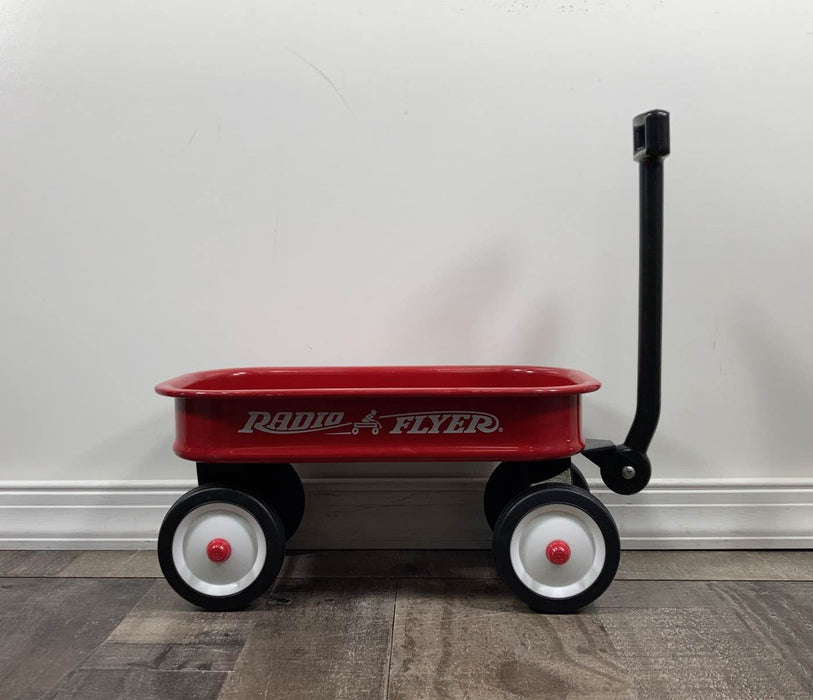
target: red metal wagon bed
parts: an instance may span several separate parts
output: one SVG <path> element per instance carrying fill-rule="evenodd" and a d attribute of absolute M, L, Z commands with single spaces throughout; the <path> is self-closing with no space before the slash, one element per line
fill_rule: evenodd
<path fill-rule="evenodd" d="M 200 462 L 281 462 L 458 460 L 462 461 L 547 460 L 573 456 L 585 447 L 580 434 L 579 395 L 599 389 L 600 383 L 582 372 L 557 368 L 514 366 L 407 366 L 403 367 L 271 368 L 228 369 L 188 374 L 156 386 L 157 392 L 177 399 L 175 452 L 181 457 Z"/>
<path fill-rule="evenodd" d="M 597 390 L 600 382 L 579 371 L 551 367 L 495 366 L 237 368 L 192 373 L 158 384 L 156 392 L 176 399 L 176 455 L 197 462 L 199 487 L 182 496 L 166 515 L 158 537 L 159 562 L 168 581 L 188 601 L 211 610 L 243 608 L 270 586 L 282 565 L 286 541 L 298 527 L 304 510 L 304 490 L 292 462 L 459 460 L 499 462 L 484 490 L 484 512 L 494 532 L 494 558 L 500 576 L 534 611 L 571 612 L 595 600 L 611 582 L 619 563 L 620 541 L 612 516 L 590 490 L 570 458 L 580 452 L 599 466 L 605 484 L 618 493 L 634 494 L 647 484 L 652 470 L 646 453 L 657 426 L 660 407 L 662 278 L 663 160 L 669 153 L 669 116 L 659 109 L 637 116 L 633 122 L 634 155 L 640 166 L 640 232 L 638 396 L 635 418 L 624 443 L 581 439 L 580 395 Z"/>

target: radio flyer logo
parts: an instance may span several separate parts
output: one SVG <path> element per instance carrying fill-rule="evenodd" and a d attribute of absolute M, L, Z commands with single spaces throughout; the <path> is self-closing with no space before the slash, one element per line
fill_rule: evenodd
<path fill-rule="evenodd" d="M 259 432 L 276 435 L 291 435 L 321 432 L 333 435 L 357 435 L 368 432 L 374 436 L 384 432 L 391 435 L 488 434 L 503 431 L 499 419 L 494 414 L 476 411 L 431 411 L 378 415 L 377 410 L 371 410 L 360 420 L 347 420 L 344 412 L 333 412 L 279 411 L 274 413 L 265 411 L 249 411 L 246 422 L 238 432 L 245 434 Z"/>

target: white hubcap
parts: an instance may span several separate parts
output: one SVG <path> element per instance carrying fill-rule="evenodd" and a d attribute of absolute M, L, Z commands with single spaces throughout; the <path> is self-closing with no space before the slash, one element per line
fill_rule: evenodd
<path fill-rule="evenodd" d="M 541 596 L 557 599 L 569 598 L 587 590 L 598 578 L 606 560 L 606 549 L 603 536 L 596 522 L 583 510 L 569 504 L 555 503 L 542 505 L 525 514 L 514 529 L 510 544 L 510 558 L 513 569 L 520 581 L 533 592 Z M 554 563 L 547 554 L 549 545 L 559 542 L 566 543 L 569 555 L 564 563 Z"/>
<path fill-rule="evenodd" d="M 182 579 L 193 589 L 204 594 L 218 597 L 236 594 L 246 588 L 259 576 L 266 559 L 266 542 L 262 529 L 254 516 L 247 510 L 235 504 L 220 502 L 215 502 L 202 505 L 189 512 L 181 521 L 173 536 L 172 553 L 175 568 Z M 222 561 L 215 561 L 210 557 L 209 545 L 214 540 L 225 540 L 230 550 L 228 556 Z"/>

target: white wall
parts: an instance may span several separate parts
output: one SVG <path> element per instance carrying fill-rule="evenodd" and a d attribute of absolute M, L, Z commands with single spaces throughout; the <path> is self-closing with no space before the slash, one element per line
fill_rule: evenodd
<path fill-rule="evenodd" d="M 634 401 L 636 281 L 636 168 L 631 159 L 631 116 L 653 106 L 672 110 L 673 155 L 667 162 L 664 419 L 651 451 L 657 477 L 803 477 L 809 475 L 813 448 L 813 340 L 811 158 L 813 154 L 813 5 L 809 2 L 611 2 L 507 0 L 268 2 L 73 0 L 5 0 L 0 7 L 0 334 L 0 480 L 175 479 L 192 477 L 192 467 L 171 455 L 172 403 L 151 393 L 154 383 L 191 369 L 260 364 L 521 363 L 574 365 L 604 380 L 604 389 L 586 399 L 585 434 L 622 440 Z M 442 473 L 403 465 L 375 473 Z"/>

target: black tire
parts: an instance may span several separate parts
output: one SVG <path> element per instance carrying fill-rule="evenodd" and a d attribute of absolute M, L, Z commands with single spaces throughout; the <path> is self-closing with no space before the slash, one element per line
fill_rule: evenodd
<path fill-rule="evenodd" d="M 503 580 L 523 602 L 535 611 L 547 613 L 565 613 L 574 612 L 597 599 L 608 588 L 616 573 L 620 557 L 620 542 L 618 532 L 612 517 L 603 504 L 591 494 L 575 486 L 565 485 L 543 484 L 529 488 L 506 506 L 496 524 L 493 539 L 493 552 L 497 570 Z M 529 513 L 547 505 L 562 505 L 572 507 L 574 516 L 586 515 L 596 526 L 604 546 L 604 554 L 597 577 L 593 579 L 591 574 L 585 572 L 586 588 L 568 597 L 543 595 L 533 590 L 521 580 L 512 562 L 511 543 L 518 525 L 534 521 L 522 521 Z M 545 550 L 532 547 L 533 552 L 538 551 L 540 557 L 545 557 Z M 592 533 L 584 536 L 591 542 Z M 573 574 L 578 578 L 579 572 L 577 568 Z M 578 561 L 573 561 L 572 566 L 579 566 Z M 544 567 L 552 566 L 544 563 Z"/>
<path fill-rule="evenodd" d="M 195 488 L 183 495 L 170 509 L 163 520 L 158 537 L 158 556 L 161 569 L 168 583 L 181 596 L 194 605 L 213 611 L 226 611 L 242 609 L 267 590 L 274 581 L 282 565 L 285 553 L 285 536 L 283 526 L 275 511 L 256 498 L 246 493 L 229 487 L 214 485 L 206 485 Z M 178 529 L 186 517 L 196 509 L 211 504 L 223 504 L 240 509 L 254 518 L 259 526 L 265 541 L 265 556 L 258 574 L 245 588 L 231 595 L 212 595 L 194 588 L 179 572 L 173 554 L 173 547 Z"/>
<path fill-rule="evenodd" d="M 279 516 L 284 528 L 286 540 L 291 538 L 300 525 L 305 510 L 305 495 L 301 480 L 292 464 L 216 464 L 198 463 L 198 481 L 199 485 L 215 484 L 228 486 L 249 493 L 263 502 Z"/>
<path fill-rule="evenodd" d="M 492 531 L 504 507 L 517 496 L 533 484 L 541 483 L 563 474 L 568 468 L 573 468 L 569 458 L 549 461 L 507 462 L 500 463 L 494 470 L 489 478 L 484 491 L 483 502 L 484 514 Z"/>
<path fill-rule="evenodd" d="M 575 465 L 571 464 L 570 469 L 570 478 L 572 485 L 582 489 L 588 492 L 591 492 L 586 479 L 583 474 Z"/>

